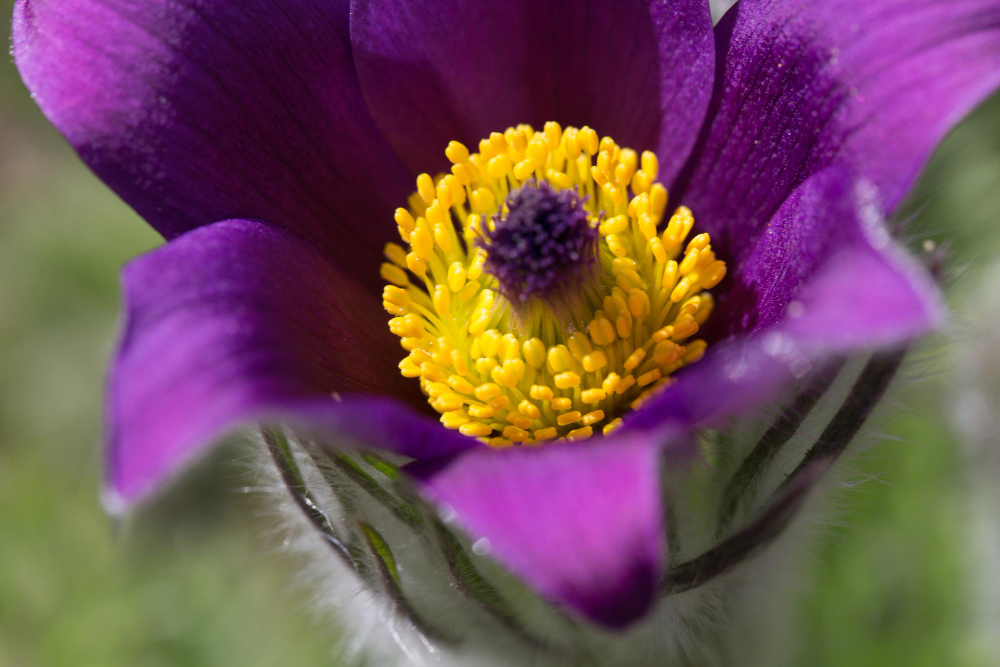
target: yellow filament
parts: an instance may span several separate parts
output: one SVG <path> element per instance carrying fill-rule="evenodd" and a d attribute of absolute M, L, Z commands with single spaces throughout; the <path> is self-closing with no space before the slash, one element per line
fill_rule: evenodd
<path fill-rule="evenodd" d="M 624 148 L 588 127 L 574 128 L 548 122 L 540 132 L 525 124 L 479 141 L 477 153 L 454 140 L 444 150 L 452 166 L 449 174 L 420 174 L 408 205 L 393 214 L 403 244 L 387 243 L 380 274 L 387 284 L 382 295 L 391 330 L 407 354 L 398 365 L 403 376 L 417 379 L 444 426 L 498 448 L 560 440 L 574 441 L 612 432 L 622 424 L 621 416 L 662 391 L 676 370 L 703 357 L 707 344 L 694 338 L 712 310 L 713 300 L 706 291 L 724 279 L 727 265 L 715 256 L 708 233 L 692 236 L 694 214 L 682 205 L 666 218 L 668 193 L 657 180 L 659 164 L 655 153 Z M 486 253 L 475 242 L 503 214 L 505 197 L 530 179 L 545 180 L 557 190 L 574 189 L 585 199 L 583 205 L 600 237 L 597 278 L 570 313 L 556 314 L 542 299 L 520 304 L 518 314 L 500 293 L 498 281 L 485 270 Z"/>

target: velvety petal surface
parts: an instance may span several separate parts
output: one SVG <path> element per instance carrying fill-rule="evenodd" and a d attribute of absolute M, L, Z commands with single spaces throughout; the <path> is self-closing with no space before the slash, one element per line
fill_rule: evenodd
<path fill-rule="evenodd" d="M 257 222 L 234 220 L 201 227 L 128 264 L 122 276 L 126 316 L 108 386 L 109 485 L 121 503 L 134 501 L 152 490 L 189 457 L 237 423 L 266 415 L 283 416 L 293 404 L 309 405 L 306 415 L 317 414 L 317 398 L 338 406 L 334 392 L 413 396 L 415 388 L 395 369 L 399 348 L 387 331 L 378 300 L 361 287 L 355 277 L 330 261 L 319 249 L 278 228 Z M 386 408 L 377 407 L 329 419 L 347 432 L 354 432 L 367 421 L 382 422 Z M 386 437 L 386 424 L 373 423 L 372 438 Z"/>
<path fill-rule="evenodd" d="M 363 281 L 376 285 L 380 246 L 393 234 L 392 211 L 412 191 L 412 181 L 372 123 L 359 88 L 350 54 L 347 0 L 258 0 L 186 2 L 179 0 L 17 0 L 13 23 L 13 55 L 22 77 L 41 109 L 97 174 L 167 238 L 222 218 L 265 218 L 324 245 L 343 266 L 357 270 Z"/>
<path fill-rule="evenodd" d="M 948 130 L 1000 83 L 1000 2 L 996 0 L 825 0 L 819 3 L 790 0 L 741 0 L 717 25 L 716 81 L 707 123 L 675 191 L 676 200 L 693 208 L 700 229 L 709 231 L 734 265 L 740 261 L 787 196 L 811 175 L 839 161 L 876 185 L 884 208 L 891 213 L 905 195 L 933 149 Z"/>
<path fill-rule="evenodd" d="M 885 227 L 874 185 L 855 178 L 843 167 L 831 167 L 812 176 L 791 195 L 768 223 L 759 238 L 728 280 L 705 336 L 714 341 L 705 359 L 679 372 L 677 380 L 661 396 L 626 421 L 627 428 L 654 428 L 665 422 L 692 424 L 723 418 L 770 399 L 791 380 L 808 372 L 829 355 L 902 343 L 933 329 L 944 318 L 944 308 L 932 280 L 892 239 Z"/>
<path fill-rule="evenodd" d="M 713 57 L 710 11 L 706 0 L 559 0 L 541 3 L 530 0 L 430 2 L 426 0 L 353 0 L 350 28 L 359 77 L 376 122 L 413 170 L 432 171 L 445 165 L 443 151 L 449 140 L 460 140 L 470 147 L 490 132 L 526 122 L 536 127 L 549 120 L 580 126 L 585 124 L 635 149 L 659 148 L 662 174 L 671 179 L 684 159 L 700 126 L 711 89 Z"/>
<path fill-rule="evenodd" d="M 694 446 L 687 436 L 669 436 L 662 432 L 636 436 L 500 450 L 482 447 L 448 459 L 410 464 L 406 470 L 419 484 L 423 493 L 447 515 L 453 513 L 454 521 L 485 550 L 547 598 L 566 605 L 602 625 L 620 629 L 640 617 L 650 608 L 666 557 L 660 479 L 661 454 L 683 461 L 694 455 Z"/>

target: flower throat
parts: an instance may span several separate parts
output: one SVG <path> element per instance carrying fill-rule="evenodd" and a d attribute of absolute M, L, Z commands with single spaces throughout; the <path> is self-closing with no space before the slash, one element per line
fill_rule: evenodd
<path fill-rule="evenodd" d="M 551 121 L 539 132 L 524 124 L 480 141 L 477 154 L 453 140 L 444 151 L 452 165 L 450 174 L 417 176 L 417 192 L 394 214 L 404 246 L 390 242 L 385 249 L 383 306 L 393 316 L 388 325 L 408 353 L 398 365 L 403 376 L 417 379 L 444 426 L 500 447 L 561 439 L 580 440 L 593 436 L 597 428 L 606 435 L 622 423 L 621 416 L 664 388 L 675 370 L 701 359 L 707 343 L 694 337 L 714 306 L 709 290 L 725 276 L 725 263 L 715 257 L 708 234 L 698 234 L 684 245 L 695 223 L 690 210 L 681 205 L 663 225 L 668 191 L 656 181 L 659 161 L 653 152 L 636 153 L 587 127 L 563 129 Z"/>

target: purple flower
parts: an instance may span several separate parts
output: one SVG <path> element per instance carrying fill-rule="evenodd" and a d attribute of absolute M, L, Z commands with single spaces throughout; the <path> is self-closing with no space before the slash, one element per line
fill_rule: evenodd
<path fill-rule="evenodd" d="M 931 281 L 891 240 L 881 220 L 896 209 L 942 135 L 1000 83 L 1000 0 L 741 0 L 713 30 L 706 0 L 597 1 L 560 3 L 393 0 L 201 0 L 18 0 L 12 29 L 16 64 L 39 106 L 96 173 L 168 239 L 168 244 L 130 263 L 124 270 L 125 321 L 108 382 L 109 493 L 123 506 L 145 498 L 209 443 L 241 424 L 263 421 L 289 422 L 343 446 L 387 450 L 411 458 L 408 475 L 426 499 L 450 510 L 472 539 L 487 538 L 494 557 L 545 596 L 608 626 L 622 627 L 648 610 L 666 561 L 660 467 L 692 459 L 693 430 L 773 398 L 790 380 L 834 355 L 900 344 L 934 327 L 942 313 Z M 651 148 L 659 155 L 658 176 L 674 202 L 689 207 L 729 270 L 706 328 L 707 355 L 626 419 L 615 434 L 582 442 L 498 450 L 442 427 L 428 412 L 416 382 L 399 376 L 401 352 L 378 302 L 382 248 L 395 234 L 391 211 L 408 200 L 416 173 L 447 168 L 442 151 L 451 139 L 472 143 L 499 128 L 548 120 L 593 128 L 639 150 Z"/>

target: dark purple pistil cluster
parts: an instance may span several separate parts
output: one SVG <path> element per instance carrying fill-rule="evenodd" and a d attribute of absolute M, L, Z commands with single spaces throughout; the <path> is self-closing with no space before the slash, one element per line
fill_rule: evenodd
<path fill-rule="evenodd" d="M 478 244 L 487 251 L 486 270 L 498 279 L 501 293 L 514 302 L 524 302 L 534 297 L 549 298 L 559 296 L 579 287 L 579 280 L 594 267 L 597 255 L 598 232 L 588 221 L 582 198 L 573 190 L 557 191 L 546 182 L 537 183 L 530 181 L 509 194 L 506 200 L 507 215 L 494 215 L 494 230 L 485 230 Z"/>

